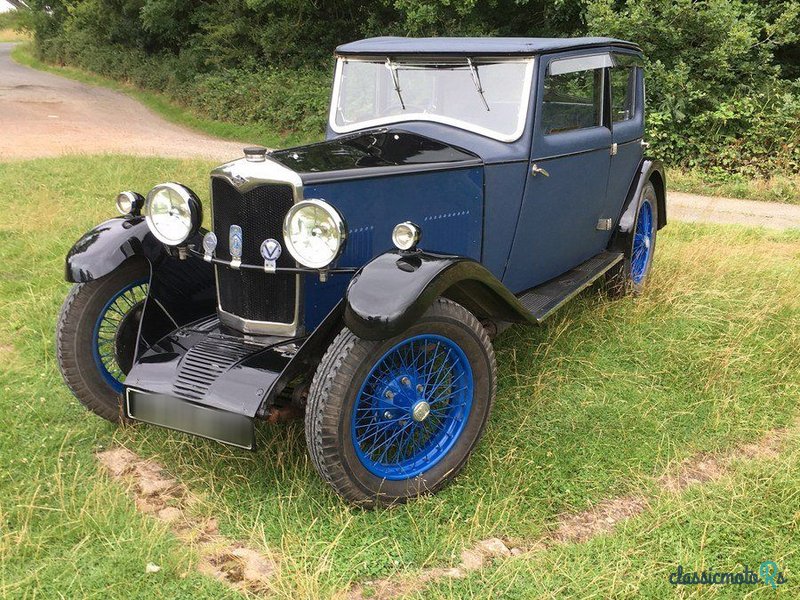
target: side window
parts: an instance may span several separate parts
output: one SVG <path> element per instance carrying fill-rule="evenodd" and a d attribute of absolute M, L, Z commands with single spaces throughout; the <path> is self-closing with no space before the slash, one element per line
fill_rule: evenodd
<path fill-rule="evenodd" d="M 602 125 L 603 68 L 589 69 L 556 74 L 548 73 L 545 78 L 542 111 L 542 128 L 546 135 Z"/>
<path fill-rule="evenodd" d="M 632 66 L 616 67 L 610 69 L 610 73 L 612 104 L 612 120 L 616 123 L 632 119 L 635 113 L 636 101 L 635 95 L 636 87 L 636 67 Z"/>

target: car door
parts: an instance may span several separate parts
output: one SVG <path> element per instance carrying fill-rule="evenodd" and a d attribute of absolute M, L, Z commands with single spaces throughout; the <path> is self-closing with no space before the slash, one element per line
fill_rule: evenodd
<path fill-rule="evenodd" d="M 616 222 L 643 155 L 644 113 L 644 87 L 643 74 L 639 57 L 631 53 L 614 52 L 612 56 L 613 64 L 609 69 L 612 133 L 612 153 L 605 213 L 614 218 Z M 608 231 L 609 239 L 612 232 Z"/>
<path fill-rule="evenodd" d="M 605 203 L 610 164 L 612 137 L 610 126 L 610 113 L 606 97 L 606 69 L 612 64 L 611 53 L 596 50 L 543 56 L 538 69 L 532 148 L 522 206 L 508 263 L 503 280 L 507 287 L 518 293 L 559 275 L 597 254 L 606 246 L 608 231 L 599 230 L 599 219 L 607 216 Z"/>

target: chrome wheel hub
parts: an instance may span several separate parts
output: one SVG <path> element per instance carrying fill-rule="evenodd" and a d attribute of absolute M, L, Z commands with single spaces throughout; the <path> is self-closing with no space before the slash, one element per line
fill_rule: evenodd
<path fill-rule="evenodd" d="M 430 406 L 428 402 L 424 401 L 419 401 L 413 406 L 412 411 L 412 416 L 415 421 L 420 422 L 424 421 L 428 417 L 430 413 Z"/>

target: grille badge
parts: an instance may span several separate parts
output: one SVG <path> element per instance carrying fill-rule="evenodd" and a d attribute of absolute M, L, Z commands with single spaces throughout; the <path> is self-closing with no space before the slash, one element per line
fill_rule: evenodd
<path fill-rule="evenodd" d="M 241 227 L 237 225 L 231 225 L 229 232 L 229 245 L 230 253 L 232 258 L 231 263 L 231 267 L 237 269 L 240 267 L 241 263 L 243 244 L 243 236 Z"/>
<path fill-rule="evenodd" d="M 281 245 L 276 239 L 268 238 L 261 243 L 260 252 L 264 260 L 264 271 L 268 273 L 276 273 L 276 262 L 282 253 L 282 249 Z"/>

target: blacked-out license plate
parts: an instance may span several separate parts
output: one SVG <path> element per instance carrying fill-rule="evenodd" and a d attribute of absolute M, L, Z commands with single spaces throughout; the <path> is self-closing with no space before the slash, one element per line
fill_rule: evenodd
<path fill-rule="evenodd" d="M 253 449 L 255 444 L 253 421 L 249 417 L 189 402 L 173 396 L 162 394 L 143 392 L 128 387 L 126 391 L 126 414 L 136 420 L 203 437 L 246 449 Z"/>

